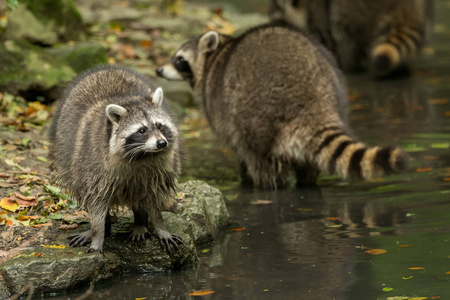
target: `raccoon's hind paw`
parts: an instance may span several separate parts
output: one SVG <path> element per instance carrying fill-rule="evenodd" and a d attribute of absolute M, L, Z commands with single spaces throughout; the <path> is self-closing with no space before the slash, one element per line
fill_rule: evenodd
<path fill-rule="evenodd" d="M 179 236 L 175 235 L 163 230 L 157 230 L 157 232 L 161 249 L 170 255 L 172 255 L 173 254 L 172 249 L 178 252 L 179 248 L 178 246 L 184 244 L 182 240 Z"/>
<path fill-rule="evenodd" d="M 70 246 L 73 247 L 81 247 L 91 243 L 92 239 L 92 237 L 91 230 L 89 230 L 79 234 L 75 234 L 68 237 Z"/>
<path fill-rule="evenodd" d="M 148 230 L 145 226 L 136 226 L 133 231 L 130 237 L 131 242 L 136 245 L 145 245 L 146 239 L 151 237 L 151 235 Z"/>

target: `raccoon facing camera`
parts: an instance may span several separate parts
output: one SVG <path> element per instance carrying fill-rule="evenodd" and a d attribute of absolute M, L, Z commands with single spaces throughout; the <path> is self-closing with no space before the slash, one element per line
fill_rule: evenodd
<path fill-rule="evenodd" d="M 406 167 L 405 153 L 397 148 L 367 146 L 353 137 L 348 128 L 346 112 L 347 101 L 346 86 L 343 77 L 330 53 L 322 46 L 314 42 L 292 26 L 280 24 L 266 24 L 252 29 L 235 38 L 212 31 L 184 43 L 175 53 L 171 62 L 158 68 L 157 75 L 170 80 L 186 80 L 201 97 L 205 114 L 212 128 L 235 152 L 241 163 L 242 180 L 260 187 L 274 189 L 287 184 L 290 171 L 295 170 L 298 185 L 314 185 L 320 171 L 331 174 L 337 174 L 347 179 L 370 179 L 386 174 L 400 171 Z M 181 68 L 174 61 L 180 57 L 190 66 Z"/>
<path fill-rule="evenodd" d="M 150 219 L 163 250 L 170 253 L 183 243 L 181 238 L 167 231 L 163 223 L 161 211 L 176 211 L 175 190 L 180 173 L 183 151 L 181 145 L 179 131 L 163 101 L 163 90 L 155 87 L 141 74 L 126 68 L 114 66 L 99 66 L 91 69 L 78 76 L 65 91 L 55 114 L 50 133 L 51 147 L 50 151 L 51 165 L 56 180 L 64 188 L 69 191 L 81 206 L 86 208 L 90 215 L 91 230 L 70 236 L 70 246 L 77 247 L 91 244 L 86 252 L 103 252 L 104 236 L 110 231 L 109 210 L 113 205 L 126 206 L 133 210 L 135 226 L 130 239 L 135 243 L 143 245 L 150 234 L 148 224 Z"/>

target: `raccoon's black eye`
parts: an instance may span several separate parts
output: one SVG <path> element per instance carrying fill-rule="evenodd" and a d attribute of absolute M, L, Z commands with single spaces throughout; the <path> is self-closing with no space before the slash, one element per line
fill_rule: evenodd
<path fill-rule="evenodd" d="M 162 124 L 158 122 L 156 122 L 155 125 L 160 131 L 162 127 Z"/>
<path fill-rule="evenodd" d="M 173 60 L 173 64 L 176 70 L 177 69 L 179 72 L 184 73 L 192 73 L 191 69 L 188 62 L 181 56 L 176 56 Z"/>
<path fill-rule="evenodd" d="M 138 131 L 139 134 L 145 134 L 146 133 L 146 129 L 144 128 L 140 128 Z"/>

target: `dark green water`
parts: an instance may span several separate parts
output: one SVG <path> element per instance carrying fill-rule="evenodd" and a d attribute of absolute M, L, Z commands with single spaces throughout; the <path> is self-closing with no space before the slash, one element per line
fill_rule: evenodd
<path fill-rule="evenodd" d="M 219 242 L 205 247 L 205 253 L 199 252 L 200 260 L 197 266 L 168 274 L 128 275 L 119 277 L 95 291 L 92 299 L 195 299 L 188 292 L 205 289 L 216 292 L 203 298 L 208 299 L 384 299 L 397 296 L 450 299 L 450 260 L 450 26 L 448 1 L 440 1 L 437 10 L 436 33 L 432 44 L 434 54 L 424 56 L 415 63 L 413 77 L 388 81 L 373 81 L 365 75 L 353 75 L 348 78 L 350 94 L 355 95 L 349 103 L 351 124 L 355 134 L 368 144 L 399 145 L 410 151 L 411 168 L 406 174 L 387 177 L 379 181 L 348 184 L 337 179 L 322 177 L 318 189 L 299 189 L 291 188 L 274 192 L 261 192 L 239 187 L 235 158 L 218 142 L 206 126 L 194 125 L 183 127 L 189 159 L 186 177 L 205 180 L 221 189 L 227 197 L 229 210 L 233 220 L 242 231 L 231 231 Z M 385 254 L 373 255 L 364 252 L 372 248 L 386 250 Z M 251 202 L 268 199 L 272 204 L 258 205 Z"/>

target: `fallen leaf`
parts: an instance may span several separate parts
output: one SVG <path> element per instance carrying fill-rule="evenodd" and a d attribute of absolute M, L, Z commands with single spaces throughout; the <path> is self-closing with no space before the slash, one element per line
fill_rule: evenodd
<path fill-rule="evenodd" d="M 412 278 L 414 277 L 412 276 L 404 276 L 406 277 L 402 277 L 402 279 L 407 280 L 411 279 Z"/>
<path fill-rule="evenodd" d="M 36 219 L 40 219 L 42 217 L 40 216 L 21 216 L 17 219 L 20 221 L 32 220 Z"/>
<path fill-rule="evenodd" d="M 152 41 L 150 40 L 141 40 L 140 42 L 140 46 L 148 50 L 151 49 L 152 45 Z"/>
<path fill-rule="evenodd" d="M 386 253 L 387 251 L 383 249 L 373 249 L 369 250 L 366 250 L 365 252 L 372 255 L 377 255 Z"/>
<path fill-rule="evenodd" d="M 339 220 L 339 217 L 327 217 L 328 220 Z"/>
<path fill-rule="evenodd" d="M 422 267 L 411 267 L 408 269 L 413 270 L 422 270 L 426 268 Z"/>
<path fill-rule="evenodd" d="M 0 178 L 8 178 L 11 176 L 5 173 L 0 172 Z"/>
<path fill-rule="evenodd" d="M 338 228 L 343 226 L 343 224 L 337 224 L 333 225 L 327 225 L 328 228 Z"/>
<path fill-rule="evenodd" d="M 382 289 L 384 292 L 388 292 L 393 290 L 393 288 L 387 287 L 386 287 Z"/>
<path fill-rule="evenodd" d="M 440 98 L 438 99 L 431 99 L 429 100 L 429 104 L 435 105 L 442 104 L 446 104 L 448 103 L 448 99 Z"/>
<path fill-rule="evenodd" d="M 10 198 L 2 198 L 0 201 L 0 207 L 9 211 L 14 212 L 19 208 L 19 204 L 17 204 L 17 202 L 13 200 L 13 201 L 10 200 L 11 196 Z"/>
<path fill-rule="evenodd" d="M 442 297 L 438 296 L 432 296 L 431 299 L 439 299 Z"/>
<path fill-rule="evenodd" d="M 398 245 L 401 247 L 409 247 L 413 245 L 411 245 Z"/>
<path fill-rule="evenodd" d="M 255 205 L 265 205 L 272 204 L 273 202 L 269 200 L 254 200 L 256 201 L 251 201 L 250 204 Z"/>
<path fill-rule="evenodd" d="M 233 228 L 230 230 L 235 231 L 243 231 L 246 229 L 244 228 Z"/>
<path fill-rule="evenodd" d="M 447 272 L 444 274 L 450 275 L 450 271 L 448 272 Z"/>
<path fill-rule="evenodd" d="M 195 291 L 188 294 L 191 296 L 203 296 L 215 293 L 214 291 L 202 290 L 198 290 L 200 291 Z"/>
<path fill-rule="evenodd" d="M 36 197 L 34 196 L 27 196 L 29 197 L 20 194 L 16 192 L 14 192 L 13 195 L 17 198 L 24 201 L 31 201 L 36 200 Z"/>
<path fill-rule="evenodd" d="M 60 246 L 56 245 L 45 245 L 41 244 L 40 246 L 48 248 L 63 249 L 65 249 L 66 246 L 64 245 L 58 245 Z"/>
<path fill-rule="evenodd" d="M 52 223 L 42 223 L 44 224 L 39 224 L 31 225 L 31 227 L 36 228 L 38 228 L 47 226 L 51 226 L 54 224 Z"/>

